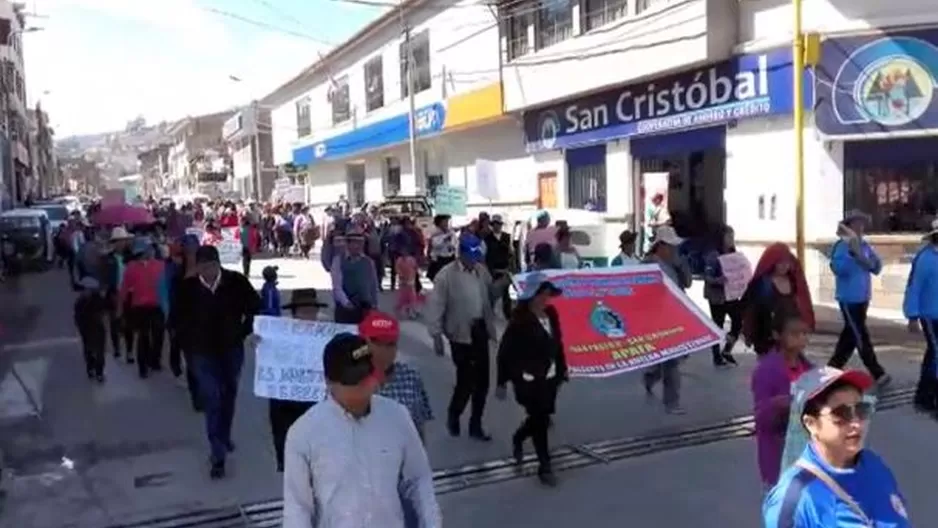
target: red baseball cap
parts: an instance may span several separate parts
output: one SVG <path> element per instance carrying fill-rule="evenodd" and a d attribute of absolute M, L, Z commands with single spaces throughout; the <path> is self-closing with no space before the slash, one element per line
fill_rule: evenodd
<path fill-rule="evenodd" d="M 400 327 L 398 321 L 393 317 L 385 313 L 377 311 L 371 311 L 365 316 L 364 320 L 360 323 L 358 328 L 360 336 L 368 340 L 373 340 L 383 342 L 396 342 L 400 335 Z"/>

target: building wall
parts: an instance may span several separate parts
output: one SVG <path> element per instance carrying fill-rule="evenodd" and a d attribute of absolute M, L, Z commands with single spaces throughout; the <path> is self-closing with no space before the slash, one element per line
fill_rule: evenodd
<path fill-rule="evenodd" d="M 274 164 L 291 162 L 293 148 L 314 143 L 409 111 L 409 101 L 401 93 L 400 45 L 403 39 L 401 25 L 394 20 L 360 45 L 350 47 L 327 66 L 328 72 L 315 75 L 308 85 L 287 101 L 277 105 L 271 111 L 271 120 L 274 133 Z M 427 29 L 429 35 L 431 88 L 415 95 L 415 106 L 419 108 L 459 93 L 468 91 L 499 80 L 498 29 L 493 15 L 489 8 L 471 0 L 461 0 L 449 9 L 440 9 L 438 3 L 429 9 L 416 8 L 405 14 L 415 36 Z M 364 64 L 379 54 L 382 58 L 384 93 L 384 106 L 368 113 L 365 103 Z M 327 96 L 332 87 L 330 76 L 334 79 L 348 78 L 352 119 L 335 126 L 332 122 L 332 108 Z M 305 97 L 310 97 L 311 133 L 303 138 L 297 138 L 296 102 Z M 318 177 L 314 170 L 311 177 Z"/>
<path fill-rule="evenodd" d="M 860 31 L 906 25 L 921 25 L 938 22 L 938 10 L 933 2 L 926 0 L 894 0 L 887 2 L 879 0 L 811 0 L 803 3 L 803 26 L 805 30 L 828 34 L 842 32 Z M 757 47 L 767 45 L 776 45 L 791 40 L 791 26 L 794 16 L 791 3 L 777 0 L 751 0 L 739 3 L 739 41 L 742 47 Z"/>
<path fill-rule="evenodd" d="M 736 42 L 735 16 L 737 0 L 665 0 L 654 3 L 639 13 L 636 0 L 629 0 L 627 9 L 628 15 L 587 32 L 581 30 L 581 20 L 584 16 L 578 2 L 570 2 L 573 15 L 573 37 L 566 40 L 507 61 L 503 69 L 506 111 L 515 111 L 586 92 L 659 75 L 699 63 L 719 61 L 729 57 Z M 530 26 L 527 33 L 529 43 L 535 42 L 535 30 Z M 508 47 L 507 31 L 502 31 L 502 50 Z M 534 7 L 521 7 L 529 11 Z"/>

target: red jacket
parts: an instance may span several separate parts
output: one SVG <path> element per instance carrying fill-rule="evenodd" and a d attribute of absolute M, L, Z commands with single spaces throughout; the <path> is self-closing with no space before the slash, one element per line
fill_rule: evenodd
<path fill-rule="evenodd" d="M 219 226 L 222 228 L 235 228 L 240 227 L 237 214 L 231 213 L 225 213 L 220 216 L 219 222 Z"/>
<path fill-rule="evenodd" d="M 160 290 L 165 268 L 164 261 L 155 259 L 143 260 L 131 261 L 126 267 L 120 292 L 121 302 L 126 302 L 129 298 L 132 307 L 160 307 Z"/>
<path fill-rule="evenodd" d="M 247 226 L 247 241 L 241 240 L 242 244 L 242 247 L 246 247 L 251 254 L 257 253 L 261 244 L 261 238 L 260 233 L 256 227 L 252 226 Z M 241 239 L 241 234 L 244 229 L 243 227 L 238 229 L 238 238 Z"/>

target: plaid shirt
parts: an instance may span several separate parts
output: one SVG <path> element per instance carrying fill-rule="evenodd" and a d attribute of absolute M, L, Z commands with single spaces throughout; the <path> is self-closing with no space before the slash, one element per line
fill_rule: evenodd
<path fill-rule="evenodd" d="M 401 362 L 395 362 L 393 372 L 386 382 L 378 392 L 382 396 L 389 398 L 405 406 L 408 410 L 415 424 L 419 428 L 426 422 L 434 419 L 427 393 L 421 377 L 418 371 L 412 367 Z"/>

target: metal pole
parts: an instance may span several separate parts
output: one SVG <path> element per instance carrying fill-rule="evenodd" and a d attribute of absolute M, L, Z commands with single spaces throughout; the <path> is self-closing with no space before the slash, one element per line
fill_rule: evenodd
<path fill-rule="evenodd" d="M 418 184 L 418 170 L 417 149 L 415 99 L 414 88 L 414 70 L 415 64 L 414 57 L 411 45 L 411 34 L 410 29 L 405 23 L 403 17 L 403 8 L 399 10 L 402 27 L 404 25 L 405 40 L 407 52 L 407 56 L 401 60 L 407 60 L 407 74 L 406 79 L 408 92 L 409 108 L 409 151 L 412 169 L 414 174 L 415 188 L 422 188 L 423 184 Z"/>
<path fill-rule="evenodd" d="M 792 57 L 793 61 L 793 121 L 795 140 L 795 176 L 796 224 L 796 252 L 798 260 L 805 266 L 805 213 L 804 208 L 804 126 L 805 122 L 804 107 L 804 89 L 803 85 L 805 56 L 804 37 L 802 27 L 802 0 L 793 0 L 793 8 L 794 12 Z"/>
<path fill-rule="evenodd" d="M 252 151 L 252 161 L 254 169 L 254 199 L 261 202 L 261 191 L 262 169 L 259 150 L 260 147 L 259 118 L 258 106 L 256 101 L 252 102 L 253 125 L 254 129 Z"/>

